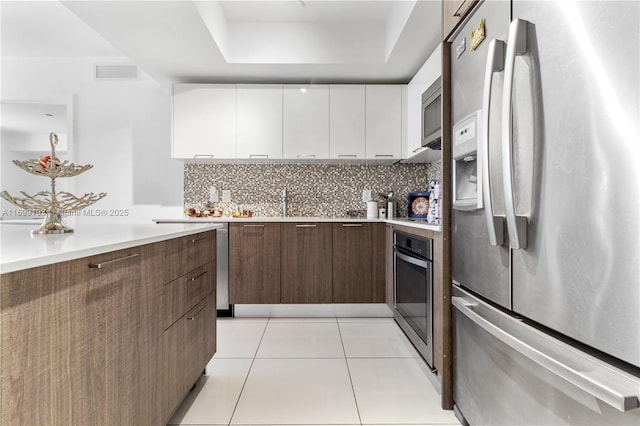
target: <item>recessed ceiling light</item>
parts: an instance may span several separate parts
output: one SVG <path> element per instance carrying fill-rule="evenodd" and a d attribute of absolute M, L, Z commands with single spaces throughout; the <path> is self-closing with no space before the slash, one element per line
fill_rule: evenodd
<path fill-rule="evenodd" d="M 300 88 L 300 90 L 302 93 L 306 93 L 307 91 L 307 89 L 305 88 Z"/>

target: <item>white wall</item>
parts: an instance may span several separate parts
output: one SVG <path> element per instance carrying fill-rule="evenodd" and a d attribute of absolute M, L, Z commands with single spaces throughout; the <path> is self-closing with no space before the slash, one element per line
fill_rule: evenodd
<path fill-rule="evenodd" d="M 422 94 L 437 78 L 441 76 L 442 60 L 442 52 L 441 45 L 438 46 L 408 84 L 407 91 L 407 122 L 408 126 L 407 133 L 407 155 L 410 156 L 413 150 L 421 146 L 421 114 Z"/>
<path fill-rule="evenodd" d="M 183 163 L 170 159 L 171 145 L 171 96 L 170 87 L 163 87 L 143 72 L 137 81 L 94 81 L 93 68 L 95 63 L 114 62 L 112 57 L 107 61 L 96 58 L 2 58 L 2 99 L 56 95 L 73 95 L 75 107 L 75 131 L 67 156 L 59 156 L 79 164 L 93 164 L 94 168 L 72 179 L 76 195 L 92 192 L 108 192 L 107 197 L 92 206 L 96 216 L 81 216 L 82 222 L 118 223 L 145 223 L 156 217 L 181 217 L 183 201 Z M 20 182 L 3 181 L 1 186 L 12 194 L 21 191 Z M 113 216 L 108 213 L 113 210 L 127 210 L 127 216 Z M 49 183 L 42 178 L 43 189 L 48 189 Z M 48 150 L 48 142 L 43 140 L 43 152 Z M 97 215 L 107 211 L 106 217 Z M 3 157 L 3 168 L 8 160 Z"/>

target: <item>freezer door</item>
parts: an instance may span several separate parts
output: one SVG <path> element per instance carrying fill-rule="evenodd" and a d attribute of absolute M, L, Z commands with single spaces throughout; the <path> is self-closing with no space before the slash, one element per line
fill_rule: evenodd
<path fill-rule="evenodd" d="M 512 122 L 512 158 L 504 164 L 513 167 L 513 182 L 505 181 L 514 191 L 515 215 L 526 218 L 526 234 L 521 249 L 514 249 L 512 255 L 513 311 L 590 346 L 636 366 L 640 366 L 640 191 L 639 75 L 640 2 L 586 1 L 531 2 L 514 0 L 512 5 L 514 18 L 520 18 L 520 32 L 524 31 L 524 52 L 516 52 L 513 71 Z M 513 46 L 520 41 L 509 40 L 508 44 Z"/>
<path fill-rule="evenodd" d="M 509 280 L 509 251 L 507 245 L 491 245 L 485 212 L 488 203 L 485 197 L 484 209 L 468 211 L 453 210 L 452 243 L 452 274 L 455 282 L 507 308 L 511 308 L 511 298 Z M 481 4 L 452 41 L 452 103 L 454 124 L 474 112 L 483 108 L 483 91 L 485 84 L 485 72 L 489 47 L 492 40 L 506 40 L 510 16 L 510 6 L 508 1 L 489 1 Z M 491 148 L 486 156 L 492 172 L 491 181 L 491 188 L 493 215 L 504 215 L 503 200 L 503 190 L 501 182 L 500 119 L 500 110 L 502 98 L 503 73 L 499 71 L 488 76 L 492 79 L 491 101 L 487 107 L 492 111 L 490 125 L 479 132 L 489 131 Z M 485 39 L 475 51 L 471 49 L 471 32 L 477 29 L 483 18 L 485 23 Z M 483 173 L 482 161 L 478 161 L 479 167 L 477 174 Z M 477 157 L 483 156 L 481 151 Z"/>
<path fill-rule="evenodd" d="M 454 399 L 459 410 L 471 425 L 640 425 L 640 379 L 600 361 L 496 309 L 458 288 L 454 287 L 452 300 L 455 329 L 454 344 Z"/>

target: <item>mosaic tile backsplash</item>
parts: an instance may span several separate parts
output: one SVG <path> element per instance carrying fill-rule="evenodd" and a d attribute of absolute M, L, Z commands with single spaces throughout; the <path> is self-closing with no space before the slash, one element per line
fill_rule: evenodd
<path fill-rule="evenodd" d="M 441 162 L 424 164 L 367 165 L 285 164 L 210 164 L 186 163 L 184 167 L 184 208 L 219 208 L 227 215 L 237 208 L 251 210 L 255 216 L 270 217 L 282 215 L 282 192 L 286 187 L 288 194 L 288 216 L 346 216 L 348 211 L 361 211 L 366 214 L 366 205 L 362 200 L 363 189 L 371 189 L 376 200 L 383 201 L 378 194 L 393 191 L 399 217 L 407 217 L 407 193 L 426 190 L 429 180 L 441 180 Z M 216 187 L 221 196 L 223 190 L 231 190 L 231 202 L 208 203 L 211 186 Z"/>

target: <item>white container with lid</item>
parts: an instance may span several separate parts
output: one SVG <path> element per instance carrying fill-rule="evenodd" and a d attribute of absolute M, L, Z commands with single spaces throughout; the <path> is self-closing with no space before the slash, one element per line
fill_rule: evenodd
<path fill-rule="evenodd" d="M 377 201 L 368 201 L 367 204 L 367 218 L 378 218 L 378 205 Z"/>

